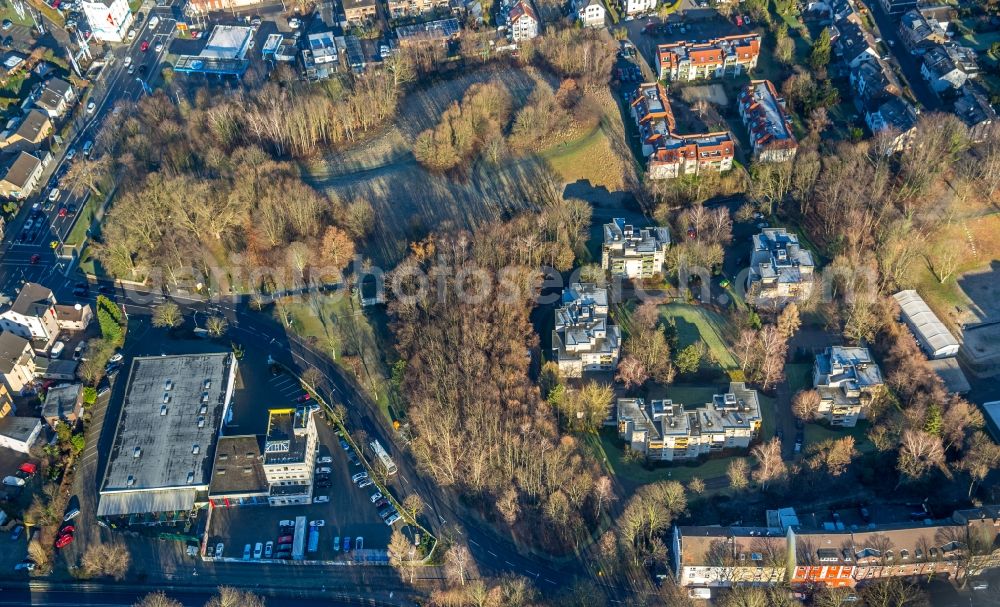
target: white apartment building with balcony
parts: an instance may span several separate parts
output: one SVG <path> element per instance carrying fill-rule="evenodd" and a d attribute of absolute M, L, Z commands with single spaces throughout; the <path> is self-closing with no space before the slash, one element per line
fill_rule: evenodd
<path fill-rule="evenodd" d="M 807 299 L 812 293 L 815 265 L 811 252 L 801 247 L 797 236 L 781 228 L 768 228 L 753 236 L 753 248 L 747 280 L 747 301 L 755 306 L 777 309 L 783 308 L 788 302 Z"/>
<path fill-rule="evenodd" d="M 688 460 L 729 449 L 746 449 L 758 435 L 762 420 L 757 392 L 741 382 L 732 382 L 727 393 L 714 395 L 711 402 L 695 409 L 687 409 L 681 404 L 668 400 L 652 400 L 648 404 L 641 398 L 618 399 L 617 418 L 619 437 L 628 442 L 632 450 L 645 454 L 648 459 L 656 461 L 669 461 Z"/>
<path fill-rule="evenodd" d="M 884 383 L 880 369 L 872 358 L 868 349 L 863 347 L 853 347 L 833 346 L 827 348 L 823 353 L 816 356 L 814 367 L 813 384 L 820 396 L 819 414 L 833 426 L 854 427 L 859 419 L 865 419 L 865 411 L 873 396 L 873 392 Z"/>
<path fill-rule="evenodd" d="M 562 297 L 562 306 L 555 310 L 555 327 L 552 333 L 552 353 L 559 367 L 560 373 L 565 377 L 580 378 L 584 372 L 612 371 L 617 367 L 621 343 L 621 335 L 619 326 L 610 324 L 607 289 L 593 284 L 573 283 L 564 291 Z"/>
<path fill-rule="evenodd" d="M 632 279 L 646 279 L 662 272 L 667 250 L 670 244 L 670 236 L 667 228 L 657 227 L 637 228 L 627 223 L 621 218 L 614 218 L 612 222 L 604 225 L 604 242 L 602 248 L 602 268 L 609 271 L 612 275 Z"/>
<path fill-rule="evenodd" d="M 263 467 L 265 478 L 269 486 L 268 502 L 272 506 L 309 504 L 312 502 L 312 494 L 318 437 L 312 409 L 307 407 L 270 410 L 266 437 Z"/>

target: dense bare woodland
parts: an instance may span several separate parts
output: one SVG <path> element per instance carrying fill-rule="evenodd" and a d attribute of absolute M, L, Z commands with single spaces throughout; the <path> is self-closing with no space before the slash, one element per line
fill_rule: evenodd
<path fill-rule="evenodd" d="M 407 367 L 402 388 L 416 435 L 412 447 L 419 464 L 444 486 L 453 486 L 489 505 L 493 515 L 535 542 L 556 550 L 570 545 L 588 525 L 594 514 L 596 464 L 571 435 L 561 434 L 552 411 L 528 376 L 530 354 L 539 341 L 528 319 L 539 278 L 538 265 L 547 263 L 564 270 L 572 266 L 575 248 L 583 242 L 589 222 L 589 206 L 576 201 L 554 201 L 543 209 L 482 230 L 480 234 L 436 234 L 415 248 L 415 253 L 393 272 L 400 284 L 412 284 L 406 277 L 427 271 L 434 287 L 412 301 L 403 297 L 390 304 L 398 350 Z M 501 277 L 505 282 L 501 289 L 492 283 Z"/>

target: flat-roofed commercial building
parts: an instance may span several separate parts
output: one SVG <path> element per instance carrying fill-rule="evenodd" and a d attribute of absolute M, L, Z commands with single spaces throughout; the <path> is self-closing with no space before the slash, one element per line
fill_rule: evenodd
<path fill-rule="evenodd" d="M 235 435 L 220 438 L 216 450 L 208 496 L 213 507 L 231 507 L 251 505 L 269 505 L 268 494 L 268 483 L 263 469 L 262 438 L 256 435 Z"/>
<path fill-rule="evenodd" d="M 184 524 L 198 509 L 207 503 L 214 453 L 223 425 L 231 417 L 231 405 L 238 363 L 230 352 L 135 358 L 132 363 L 111 452 L 101 487 L 97 517 L 115 525 Z"/>

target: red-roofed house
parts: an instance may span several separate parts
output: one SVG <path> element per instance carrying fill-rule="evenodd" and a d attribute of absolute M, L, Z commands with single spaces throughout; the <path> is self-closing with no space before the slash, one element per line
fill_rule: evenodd
<path fill-rule="evenodd" d="M 760 51 L 760 34 L 749 34 L 723 37 L 697 43 L 682 41 L 657 46 L 658 78 L 673 81 L 686 81 L 710 78 L 719 78 L 728 75 L 735 76 L 752 71 L 756 67 Z"/>
<path fill-rule="evenodd" d="M 740 92 L 738 99 L 738 110 L 744 124 L 747 128 L 752 149 L 754 160 L 762 162 L 783 162 L 793 158 L 797 150 L 797 143 L 792 131 L 790 118 L 784 105 L 784 100 L 779 97 L 773 84 L 768 80 L 754 80 Z"/>
<path fill-rule="evenodd" d="M 539 32 L 540 21 L 534 9 L 528 0 L 519 0 L 511 9 L 509 13 L 509 25 L 514 42 L 530 39 L 537 37 Z"/>

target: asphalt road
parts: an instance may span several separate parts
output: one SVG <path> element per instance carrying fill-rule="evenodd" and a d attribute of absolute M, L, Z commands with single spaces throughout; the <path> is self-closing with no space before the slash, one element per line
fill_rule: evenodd
<path fill-rule="evenodd" d="M 100 587 L 92 588 L 86 586 L 74 588 L 0 588 L 0 605 L 25 606 L 72 607 L 76 606 L 103 607 L 132 606 L 151 590 L 107 589 Z M 411 600 L 381 600 L 332 595 L 328 597 L 312 597 L 308 596 L 292 597 L 267 596 L 266 600 L 268 607 L 310 607 L 314 606 L 341 607 L 364 605 L 376 606 L 381 605 L 391 606 L 413 605 Z M 181 592 L 169 590 L 165 594 L 179 601 L 186 607 L 202 607 L 213 595 L 209 592 Z"/>
<path fill-rule="evenodd" d="M 910 53 L 903 44 L 900 38 L 898 29 L 899 23 L 898 18 L 887 15 L 878 0 L 868 0 L 864 3 L 869 9 L 878 29 L 878 33 L 888 45 L 891 41 L 890 48 L 891 52 L 899 69 L 909 84 L 916 99 L 923 107 L 923 111 L 934 111 L 940 109 L 941 102 L 931 89 L 928 83 L 922 76 L 920 70 L 921 58 Z"/>
<path fill-rule="evenodd" d="M 133 43 L 113 49 L 111 62 L 105 69 L 89 99 L 95 102 L 94 112 L 84 111 L 79 118 L 76 133 L 55 156 L 48 180 L 36 195 L 25 201 L 17 217 L 7 225 L 5 239 L 0 248 L 4 258 L 0 270 L 0 291 L 7 295 L 25 281 L 45 281 L 52 275 L 65 269 L 65 264 L 58 259 L 52 243 L 62 243 L 69 234 L 77 217 L 83 210 L 90 192 L 81 186 L 68 191 L 63 190 L 51 201 L 49 196 L 73 160 L 83 156 L 84 143 L 97 140 L 97 134 L 109 117 L 120 111 L 122 106 L 136 101 L 145 94 L 143 82 L 139 80 L 139 66 L 143 66 L 147 77 L 156 75 L 175 28 L 175 21 L 170 15 L 169 6 L 157 9 L 162 14 L 156 28 L 150 30 L 148 18 L 144 22 Z M 146 53 L 140 49 L 143 41 L 150 42 Z M 91 153 L 97 155 L 103 153 L 98 144 Z M 125 58 L 129 58 L 133 73 L 129 73 Z M 160 52 L 156 52 L 155 47 L 160 41 L 164 44 Z M 41 209 L 32 213 L 32 205 L 37 202 Z"/>

